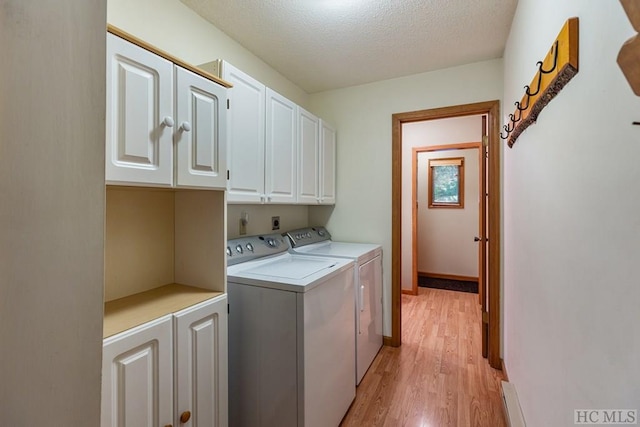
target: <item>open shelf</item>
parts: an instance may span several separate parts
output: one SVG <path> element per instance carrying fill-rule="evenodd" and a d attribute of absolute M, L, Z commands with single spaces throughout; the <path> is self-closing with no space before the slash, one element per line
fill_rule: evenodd
<path fill-rule="evenodd" d="M 105 303 L 103 330 L 103 339 L 160 317 L 167 315 L 223 294 L 224 293 L 195 287 L 177 284 L 170 284 L 164 286 L 115 300 Z"/>

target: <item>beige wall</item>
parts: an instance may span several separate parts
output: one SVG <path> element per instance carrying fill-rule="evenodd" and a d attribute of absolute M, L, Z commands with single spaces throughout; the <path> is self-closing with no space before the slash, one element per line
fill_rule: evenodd
<path fill-rule="evenodd" d="M 309 213 L 310 223 L 325 223 L 336 240 L 376 242 L 383 245 L 383 300 L 384 334 L 390 336 L 391 330 L 391 118 L 393 113 L 405 112 L 498 99 L 502 99 L 502 60 L 492 60 L 453 68 L 311 95 L 311 106 L 337 128 L 337 202 L 335 207 L 310 207 Z M 411 166 L 403 161 L 403 171 Z"/>
<path fill-rule="evenodd" d="M 640 250 L 640 193 L 637 188 L 640 177 L 640 129 L 630 123 L 640 119 L 640 98 L 633 94 L 616 62 L 618 52 L 623 43 L 636 34 L 618 2 L 591 0 L 519 0 L 505 54 L 505 104 L 511 106 L 523 96 L 523 86 L 533 79 L 537 61 L 544 57 L 568 17 L 578 16 L 580 20 L 580 71 L 541 113 L 536 122 L 521 135 L 512 149 L 504 148 L 504 253 L 505 361 L 511 381 L 515 384 L 526 422 L 530 426 L 573 426 L 573 409 L 640 409 L 640 340 L 638 266 Z"/>
<path fill-rule="evenodd" d="M 308 103 L 308 94 L 273 69 L 264 62 L 186 6 L 178 0 L 108 0 L 108 22 L 176 56 L 189 63 L 196 65 L 207 63 L 217 59 L 223 59 L 300 105 L 306 108 Z"/>
<path fill-rule="evenodd" d="M 0 73 L 0 193 L 0 414 L 2 426 L 99 426 L 102 337 L 104 190 L 105 45 L 106 2 L 102 0 L 62 0 L 51 2 L 4 0 L 0 7 L 0 44 L 4 59 Z"/>
<path fill-rule="evenodd" d="M 295 229 L 309 226 L 308 217 L 309 207 L 304 205 L 245 205 L 229 204 L 227 214 L 227 235 L 229 239 L 241 237 L 239 233 L 240 229 L 240 220 L 242 213 L 247 213 L 249 218 L 246 230 L 246 235 L 267 234 L 280 232 L 280 233 Z M 272 231 L 271 220 L 273 216 L 280 216 L 280 230 L 276 231 Z"/>
<path fill-rule="evenodd" d="M 479 149 L 458 150 L 427 152 L 418 153 L 418 169 L 416 191 L 418 205 L 417 216 L 417 266 L 418 272 L 455 275 L 476 278 L 478 277 L 478 243 L 473 240 L 474 236 L 479 236 Z M 428 164 L 430 159 L 447 158 L 455 158 L 462 157 L 464 164 L 464 208 L 444 208 L 438 209 L 428 208 Z M 479 135 L 481 128 L 477 127 L 476 131 Z"/>

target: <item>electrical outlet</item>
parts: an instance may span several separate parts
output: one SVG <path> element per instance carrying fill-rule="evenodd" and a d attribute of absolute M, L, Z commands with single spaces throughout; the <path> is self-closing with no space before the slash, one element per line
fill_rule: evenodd
<path fill-rule="evenodd" d="M 247 232 L 246 227 L 247 222 L 242 219 L 240 219 L 239 222 L 239 235 L 246 235 Z"/>
<path fill-rule="evenodd" d="M 271 219 L 272 226 L 272 230 L 279 230 L 280 228 L 280 217 L 278 216 L 273 216 Z"/>

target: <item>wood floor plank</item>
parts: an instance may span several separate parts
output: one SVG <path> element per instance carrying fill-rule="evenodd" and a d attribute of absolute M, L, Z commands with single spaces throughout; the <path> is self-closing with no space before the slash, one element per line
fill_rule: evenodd
<path fill-rule="evenodd" d="M 503 378 L 502 373 L 490 367 L 481 354 L 480 307 L 477 302 L 477 294 L 466 293 L 426 288 L 419 288 L 418 296 L 402 295 L 403 345 L 399 348 L 383 347 L 357 389 L 356 399 L 340 425 L 344 427 L 378 426 L 431 427 L 506 427 L 500 393 L 500 382 Z"/>

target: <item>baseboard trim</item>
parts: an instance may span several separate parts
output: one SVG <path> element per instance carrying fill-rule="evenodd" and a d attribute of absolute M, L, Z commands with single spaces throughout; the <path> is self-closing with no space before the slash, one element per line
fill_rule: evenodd
<path fill-rule="evenodd" d="M 501 368 L 504 378 L 504 380 L 508 382 L 509 380 L 508 373 L 506 367 L 506 363 L 505 365 L 504 359 L 501 359 Z"/>
<path fill-rule="evenodd" d="M 523 415 L 517 394 L 514 386 L 511 382 L 502 381 L 502 395 L 506 421 L 509 427 L 526 427 Z"/>
<path fill-rule="evenodd" d="M 388 346 L 393 347 L 393 342 L 392 338 L 387 336 L 383 336 L 383 344 L 384 346 Z"/>
<path fill-rule="evenodd" d="M 466 276 L 448 274 L 444 274 L 427 272 L 418 272 L 418 276 L 433 278 L 440 279 L 454 280 L 463 281 L 478 281 L 479 279 L 478 277 Z"/>
<path fill-rule="evenodd" d="M 402 289 L 402 294 L 415 296 L 418 295 L 417 289 L 416 291 L 414 291 L 411 289 Z"/>

